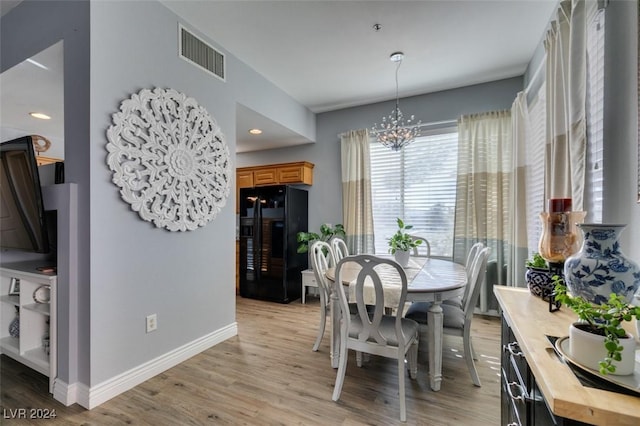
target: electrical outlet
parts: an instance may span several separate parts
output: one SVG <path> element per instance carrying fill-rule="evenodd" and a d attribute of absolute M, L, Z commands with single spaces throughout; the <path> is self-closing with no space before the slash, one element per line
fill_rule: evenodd
<path fill-rule="evenodd" d="M 157 328 L 157 316 L 156 314 L 153 314 L 146 316 L 146 332 L 148 333 L 156 330 Z"/>

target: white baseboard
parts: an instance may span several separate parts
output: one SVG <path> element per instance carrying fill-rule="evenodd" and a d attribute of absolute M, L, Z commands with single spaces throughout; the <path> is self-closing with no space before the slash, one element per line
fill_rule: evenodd
<path fill-rule="evenodd" d="M 68 385 L 58 379 L 54 382 L 54 398 L 67 406 L 76 403 L 87 409 L 92 409 L 112 398 L 169 369 L 213 346 L 237 335 L 238 331 L 237 324 L 235 322 L 208 335 L 204 336 L 141 365 L 90 388 L 83 384 L 76 384 Z"/>

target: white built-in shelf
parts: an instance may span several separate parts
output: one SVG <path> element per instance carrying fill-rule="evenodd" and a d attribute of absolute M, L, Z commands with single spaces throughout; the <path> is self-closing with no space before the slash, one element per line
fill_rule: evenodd
<path fill-rule="evenodd" d="M 49 303 L 33 303 L 31 304 L 27 304 L 22 306 L 22 309 L 33 311 L 39 313 L 43 315 L 49 316 L 50 314 L 50 307 Z"/>
<path fill-rule="evenodd" d="M 14 354 L 19 354 L 19 339 L 9 336 L 0 339 L 0 348 L 2 349 L 2 353 L 8 353 L 10 352 Z"/>
<path fill-rule="evenodd" d="M 56 291 L 57 275 L 38 272 L 39 262 L 21 262 L 13 264 L 3 264 L 0 268 L 0 300 L 3 304 L 0 314 L 0 352 L 49 377 L 50 381 L 50 393 L 57 373 Z M 33 296 L 35 291 L 43 285 L 50 286 L 50 303 L 35 303 Z M 16 317 L 19 314 L 19 337 L 12 337 L 9 333 L 9 326 Z M 20 279 L 20 295 L 8 295 L 12 279 Z M 44 349 L 43 339 L 49 335 L 49 353 Z M 18 314 L 12 306 L 19 307 Z"/>
<path fill-rule="evenodd" d="M 15 306 L 19 306 L 20 304 L 20 296 L 18 295 L 4 295 L 0 296 L 0 301 L 3 302 L 14 305 Z"/>

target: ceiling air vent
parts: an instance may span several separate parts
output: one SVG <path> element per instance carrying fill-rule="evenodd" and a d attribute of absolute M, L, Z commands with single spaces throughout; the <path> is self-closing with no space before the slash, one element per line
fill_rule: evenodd
<path fill-rule="evenodd" d="M 179 56 L 184 59 L 198 66 L 208 72 L 225 81 L 225 67 L 224 54 L 214 49 L 214 48 L 191 33 L 181 25 L 179 25 Z"/>

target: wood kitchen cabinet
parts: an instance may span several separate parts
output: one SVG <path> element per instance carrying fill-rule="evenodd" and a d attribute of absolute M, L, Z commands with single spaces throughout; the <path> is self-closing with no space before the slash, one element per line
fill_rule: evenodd
<path fill-rule="evenodd" d="M 313 185 L 313 172 L 314 164 L 307 162 L 294 162 L 292 163 L 285 163 L 237 168 L 237 184 L 238 188 L 252 187 L 269 185 L 288 184 L 300 184 Z"/>
<path fill-rule="evenodd" d="M 254 176 L 253 171 L 250 171 L 238 169 L 237 172 L 237 188 L 253 187 L 254 185 Z"/>
<path fill-rule="evenodd" d="M 314 164 L 304 161 L 300 162 L 284 163 L 238 168 L 236 169 L 237 194 L 236 212 L 239 212 L 239 192 L 240 188 L 247 188 L 270 185 L 293 184 L 300 184 L 313 185 L 313 172 Z"/>

